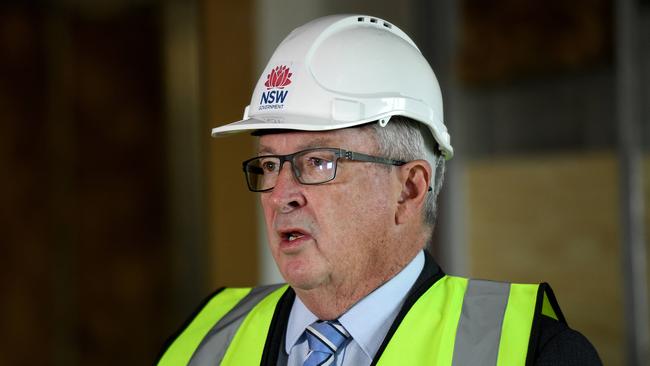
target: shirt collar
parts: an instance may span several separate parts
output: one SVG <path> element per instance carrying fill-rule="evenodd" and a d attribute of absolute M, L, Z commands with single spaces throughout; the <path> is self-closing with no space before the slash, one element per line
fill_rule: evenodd
<path fill-rule="evenodd" d="M 289 317 L 285 341 L 285 349 L 287 354 L 289 354 L 292 347 L 296 344 L 308 325 L 310 325 L 318 319 L 302 302 L 298 296 L 296 296 Z"/>
<path fill-rule="evenodd" d="M 417 279 L 424 266 L 424 254 L 421 250 L 404 269 L 387 282 L 362 299 L 339 318 L 339 322 L 344 326 L 370 359 L 374 357 L 409 291 Z M 298 342 L 306 327 L 318 319 L 302 302 L 297 296 L 290 314 L 285 341 L 287 355 L 293 346 Z"/>

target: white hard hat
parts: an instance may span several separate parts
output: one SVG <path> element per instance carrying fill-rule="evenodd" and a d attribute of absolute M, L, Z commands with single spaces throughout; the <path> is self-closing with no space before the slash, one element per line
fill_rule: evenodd
<path fill-rule="evenodd" d="M 212 136 L 249 130 L 280 129 L 319 131 L 350 127 L 378 120 L 382 126 L 389 122 L 391 116 L 404 116 L 423 123 L 428 126 L 444 155 L 448 160 L 453 154 L 450 137 L 444 124 L 441 92 L 436 78 L 431 68 L 413 41 L 397 27 L 379 18 L 362 15 L 337 15 L 316 19 L 292 31 L 276 49 L 259 80 L 253 93 L 250 105 L 245 108 L 243 120 L 212 129 Z"/>

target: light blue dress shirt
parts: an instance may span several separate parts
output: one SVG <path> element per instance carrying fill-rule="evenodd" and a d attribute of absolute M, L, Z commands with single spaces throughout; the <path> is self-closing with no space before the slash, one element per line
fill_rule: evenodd
<path fill-rule="evenodd" d="M 357 366 L 370 365 L 401 307 L 407 294 L 417 279 L 424 266 L 424 254 L 421 250 L 403 270 L 387 282 L 358 302 L 337 320 L 345 327 L 352 337 L 352 341 L 337 355 L 336 366 Z M 289 317 L 285 342 L 289 366 L 301 366 L 306 358 L 309 351 L 306 338 L 303 333 L 306 327 L 318 319 L 302 302 L 298 297 L 296 297 Z"/>

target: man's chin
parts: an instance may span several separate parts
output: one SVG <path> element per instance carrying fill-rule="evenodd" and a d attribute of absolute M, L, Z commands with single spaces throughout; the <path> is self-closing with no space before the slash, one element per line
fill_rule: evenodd
<path fill-rule="evenodd" d="M 301 291 L 305 292 L 313 290 L 318 288 L 323 285 L 322 277 L 316 276 L 312 273 L 306 272 L 293 272 L 289 271 L 282 274 L 286 282 L 295 290 L 299 292 Z"/>
<path fill-rule="evenodd" d="M 307 290 L 311 290 L 322 285 L 326 276 L 327 270 L 326 265 L 320 257 L 310 250 L 306 250 L 296 255 L 287 255 L 281 254 L 276 258 L 276 262 L 284 280 L 295 289 Z"/>

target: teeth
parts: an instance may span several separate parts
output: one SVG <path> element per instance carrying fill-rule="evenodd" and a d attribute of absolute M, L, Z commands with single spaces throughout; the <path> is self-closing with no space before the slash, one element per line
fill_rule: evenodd
<path fill-rule="evenodd" d="M 296 233 L 290 233 L 288 236 L 288 240 L 291 241 L 295 240 L 303 236 L 302 234 Z"/>

